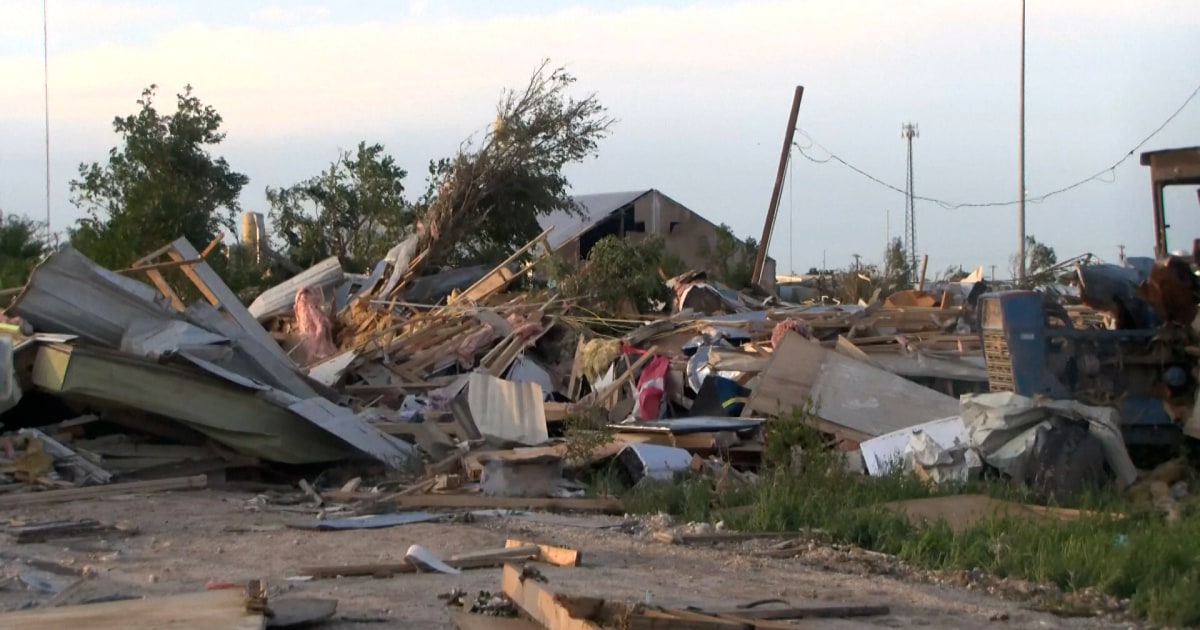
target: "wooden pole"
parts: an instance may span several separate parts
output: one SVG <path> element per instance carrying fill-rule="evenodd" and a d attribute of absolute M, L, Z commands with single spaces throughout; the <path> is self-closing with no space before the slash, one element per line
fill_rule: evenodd
<path fill-rule="evenodd" d="M 761 239 L 759 243 L 753 270 L 753 281 L 760 286 L 764 286 L 762 275 L 765 269 L 765 263 L 784 182 L 787 166 L 790 156 L 801 102 L 804 90 L 803 86 L 796 86 L 786 129 L 777 172 Z"/>

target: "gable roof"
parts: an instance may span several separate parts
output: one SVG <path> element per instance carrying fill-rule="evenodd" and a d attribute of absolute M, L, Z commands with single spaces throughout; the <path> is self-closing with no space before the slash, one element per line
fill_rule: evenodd
<path fill-rule="evenodd" d="M 582 195 L 571 197 L 573 201 L 583 214 L 575 214 L 564 211 L 560 211 L 538 217 L 538 223 L 543 230 L 553 227 L 553 231 L 546 237 L 552 249 L 556 249 L 578 237 L 597 223 L 624 207 L 651 192 L 651 188 L 646 190 Z"/>

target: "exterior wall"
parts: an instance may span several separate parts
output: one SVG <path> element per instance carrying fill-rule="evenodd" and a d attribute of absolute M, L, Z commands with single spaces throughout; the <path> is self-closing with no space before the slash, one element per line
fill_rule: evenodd
<path fill-rule="evenodd" d="M 716 246 L 718 226 L 655 189 L 634 201 L 634 230 L 626 229 L 626 238 L 640 240 L 658 235 L 663 237 L 668 252 L 679 258 L 687 269 L 702 269 L 706 267 L 708 255 Z M 559 253 L 566 260 L 580 260 L 579 238 L 561 246 Z M 764 276 L 773 292 L 775 270 L 775 260 L 768 258 L 765 265 Z"/>

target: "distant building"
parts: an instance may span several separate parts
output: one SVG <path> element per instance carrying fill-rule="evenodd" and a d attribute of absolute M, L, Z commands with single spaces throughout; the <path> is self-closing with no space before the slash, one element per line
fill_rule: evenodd
<path fill-rule="evenodd" d="M 553 231 L 547 236 L 551 247 L 562 255 L 573 260 L 584 260 L 594 245 L 606 236 L 615 235 L 623 238 L 640 239 L 658 235 L 663 237 L 667 251 L 677 257 L 690 269 L 705 269 L 708 265 L 707 253 L 716 247 L 718 226 L 657 190 L 649 189 L 637 191 L 581 195 L 572 198 L 582 214 L 560 212 L 540 217 L 539 222 L 543 230 L 553 226 Z M 767 290 L 773 290 L 776 262 L 768 257 L 765 264 L 764 275 L 768 282 Z"/>

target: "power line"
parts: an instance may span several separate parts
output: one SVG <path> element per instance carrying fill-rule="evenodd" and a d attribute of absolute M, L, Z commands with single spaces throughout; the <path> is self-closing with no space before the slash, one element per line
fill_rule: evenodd
<path fill-rule="evenodd" d="M 1111 183 L 1116 181 L 1116 169 L 1124 163 L 1182 113 L 1200 93 L 1200 85 L 1197 86 L 1177 109 L 1148 135 L 1110 166 L 1099 171 L 1088 177 L 1036 197 L 1030 197 L 1024 200 L 1028 203 L 1039 203 L 1047 199 L 1070 191 L 1093 181 Z M 792 146 L 806 159 L 817 164 L 836 162 L 866 178 L 884 187 L 901 194 L 907 194 L 904 189 L 893 185 L 871 174 L 842 158 L 817 142 L 803 129 L 798 128 L 797 132 L 807 140 L 807 147 L 795 141 Z M 935 203 L 945 209 L 953 210 L 967 208 L 1003 207 L 1020 204 L 1020 199 L 1000 202 L 952 202 L 924 196 L 913 196 L 914 199 Z M 810 155 L 805 151 L 815 146 L 829 156 L 822 159 Z"/>
<path fill-rule="evenodd" d="M 45 127 L 45 151 L 46 207 L 46 243 L 49 244 L 52 236 L 51 217 L 51 185 L 50 162 L 50 131 L 48 85 L 48 21 L 47 0 L 43 0 L 43 25 L 44 79 L 44 105 Z"/>

